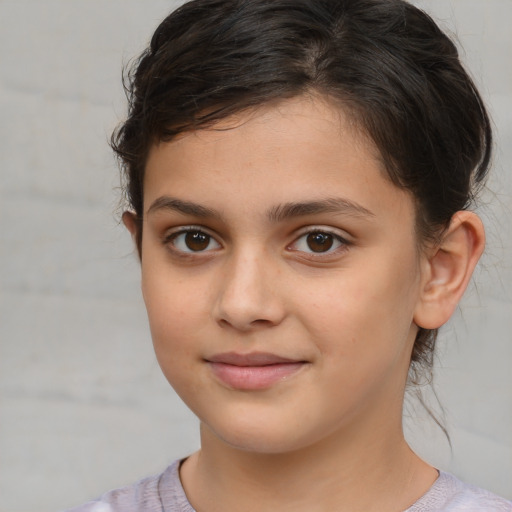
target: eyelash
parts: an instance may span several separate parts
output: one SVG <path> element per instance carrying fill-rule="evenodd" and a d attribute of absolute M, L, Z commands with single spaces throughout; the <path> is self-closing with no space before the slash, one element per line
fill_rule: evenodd
<path fill-rule="evenodd" d="M 301 253 L 303 258 L 314 260 L 319 260 L 331 257 L 340 253 L 347 249 L 351 244 L 348 240 L 335 231 L 326 228 L 311 226 L 304 231 L 290 244 L 285 248 L 289 251 L 296 253 Z M 216 250 L 223 247 L 210 232 L 209 234 L 202 226 L 181 226 L 177 231 L 174 231 L 165 235 L 162 242 L 164 246 L 168 247 L 170 251 L 182 258 L 191 258 L 209 255 Z M 317 235 L 330 237 L 331 244 L 326 251 L 316 251 L 308 247 L 311 250 L 297 249 L 296 247 L 303 239 L 306 245 L 308 236 Z M 196 236 L 196 241 L 200 244 L 206 242 L 206 246 L 198 250 L 193 250 L 186 246 L 187 242 L 184 238 L 180 241 L 180 237 L 186 237 L 188 235 Z M 213 242 L 214 248 L 210 247 Z M 178 244 L 183 246 L 178 248 Z M 336 245 L 333 250 L 332 245 Z"/>
<path fill-rule="evenodd" d="M 298 236 L 286 249 L 303 254 L 303 257 L 309 259 L 319 260 L 337 255 L 346 250 L 351 244 L 349 241 L 338 233 L 330 229 L 321 227 L 316 227 L 312 226 Z M 332 244 L 338 244 L 332 250 L 332 246 L 328 247 L 326 251 L 314 251 L 309 247 L 310 251 L 295 249 L 292 247 L 295 246 L 302 240 L 307 244 L 307 237 L 312 235 L 319 235 L 331 237 Z"/>
<path fill-rule="evenodd" d="M 215 249 L 221 248 L 221 244 L 216 240 L 214 236 L 209 233 L 203 228 L 199 226 L 184 226 L 175 231 L 169 233 L 164 236 L 163 243 L 166 246 L 172 251 L 182 257 L 194 257 L 194 255 L 201 255 L 210 253 Z M 208 238 L 206 248 L 195 251 L 177 247 L 177 241 L 181 236 L 185 237 L 188 235 L 199 235 Z M 217 246 L 213 249 L 208 247 L 213 243 Z M 186 240 L 183 240 L 181 244 L 186 245 Z M 200 238 L 196 242 L 201 243 Z"/>

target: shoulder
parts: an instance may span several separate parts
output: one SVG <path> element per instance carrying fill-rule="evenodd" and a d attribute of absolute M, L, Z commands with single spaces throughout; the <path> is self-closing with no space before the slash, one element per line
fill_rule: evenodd
<path fill-rule="evenodd" d="M 158 475 L 151 476 L 126 487 L 109 491 L 95 500 L 78 507 L 70 509 L 64 512 L 165 512 L 194 512 L 187 499 L 180 481 L 178 469 L 180 462 L 176 461 L 162 473 Z"/>
<path fill-rule="evenodd" d="M 512 512 L 512 502 L 498 496 L 490 492 L 465 483 L 448 473 L 440 472 L 439 477 L 428 492 L 410 508 L 405 512 L 452 512 L 475 511 L 498 512 Z"/>

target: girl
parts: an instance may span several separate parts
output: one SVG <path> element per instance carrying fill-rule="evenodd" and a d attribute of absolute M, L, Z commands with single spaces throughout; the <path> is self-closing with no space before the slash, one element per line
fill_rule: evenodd
<path fill-rule="evenodd" d="M 166 378 L 201 421 L 201 449 L 159 475 L 107 494 L 76 511 L 370 511 L 512 510 L 509 502 L 438 471 L 412 452 L 402 434 L 402 412 L 405 388 L 431 367 L 437 329 L 449 319 L 460 299 L 485 245 L 481 220 L 467 209 L 486 175 L 491 155 L 491 127 L 481 98 L 460 63 L 454 46 L 425 13 L 401 0 L 193 0 L 166 17 L 128 76 L 129 117 L 112 138 L 124 171 L 130 209 L 122 217 L 135 242 L 142 266 L 142 289 L 157 357 Z"/>

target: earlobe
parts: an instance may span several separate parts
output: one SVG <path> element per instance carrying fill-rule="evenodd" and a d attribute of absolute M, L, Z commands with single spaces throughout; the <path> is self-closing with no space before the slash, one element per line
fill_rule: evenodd
<path fill-rule="evenodd" d="M 417 326 L 427 329 L 436 329 L 448 321 L 465 291 L 475 267 L 483 251 L 485 244 L 485 234 L 482 222 L 476 214 L 466 211 L 459 211 L 452 217 L 449 227 L 443 235 L 441 242 L 434 247 L 424 262 L 420 297 L 415 311 L 414 320 Z"/>

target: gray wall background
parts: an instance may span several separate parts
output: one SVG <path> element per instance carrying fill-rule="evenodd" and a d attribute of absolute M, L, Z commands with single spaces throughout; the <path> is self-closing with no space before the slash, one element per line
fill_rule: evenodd
<path fill-rule="evenodd" d="M 0 0 L 0 508 L 0 512 L 41 512 L 62 509 L 162 469 L 173 460 L 199 447 L 196 421 L 170 389 L 156 365 L 139 290 L 138 266 L 129 238 L 116 219 L 118 177 L 116 166 L 106 141 L 125 109 L 120 79 L 121 64 L 142 49 L 156 25 L 178 2 L 155 0 Z M 488 252 L 461 307 L 441 338 L 435 380 L 453 448 L 412 399 L 406 410 L 406 426 L 409 440 L 428 461 L 465 479 L 512 499 L 512 58 L 512 0 L 425 0 L 416 2 L 434 15 L 444 28 L 455 33 L 464 49 L 463 56 L 488 102 L 496 126 L 497 150 L 494 173 L 480 211 L 488 228 Z"/>

